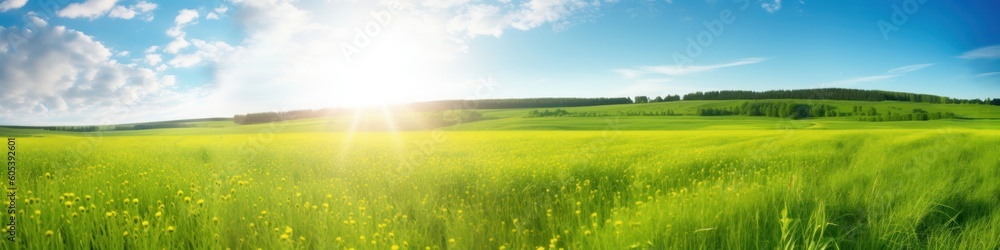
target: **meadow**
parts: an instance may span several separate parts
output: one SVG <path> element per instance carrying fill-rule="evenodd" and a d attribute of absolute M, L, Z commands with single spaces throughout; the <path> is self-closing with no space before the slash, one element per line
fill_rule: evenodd
<path fill-rule="evenodd" d="M 167 135 L 87 137 L 54 135 L 19 139 L 21 192 L 17 244 L 4 243 L 6 249 L 112 248 L 269 249 L 656 249 L 725 249 L 912 248 L 989 249 L 1000 247 L 1000 180 L 1000 131 L 964 129 L 915 130 L 893 129 L 886 130 L 578 131 L 476 131 L 248 134 L 175 136 Z"/>
<path fill-rule="evenodd" d="M 354 117 L 319 118 L 253 125 L 236 125 L 228 121 L 195 122 L 181 128 L 84 133 L 0 127 L 0 135 L 17 137 L 18 153 L 17 241 L 0 244 L 3 249 L 608 249 L 998 249 L 1000 246 L 1000 121 L 1000 107 L 887 102 L 861 104 L 879 108 L 948 110 L 963 118 L 926 121 L 860 122 L 844 117 L 799 120 L 741 116 L 706 117 L 689 115 L 699 108 L 732 106 L 735 101 L 686 101 L 682 102 L 566 108 L 574 112 L 673 111 L 681 116 L 525 117 L 530 109 L 482 110 L 487 120 L 429 129 L 418 114 L 369 113 Z M 850 107 L 860 104 L 848 101 L 828 101 L 823 104 Z"/>

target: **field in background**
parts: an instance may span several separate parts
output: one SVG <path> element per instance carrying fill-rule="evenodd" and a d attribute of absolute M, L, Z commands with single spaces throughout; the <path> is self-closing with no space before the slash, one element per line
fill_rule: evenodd
<path fill-rule="evenodd" d="M 241 126 L 224 121 L 197 122 L 186 128 L 81 133 L 1 128 L 0 135 L 18 137 L 18 247 L 33 249 L 76 248 L 258 249 L 534 249 L 687 249 L 838 248 L 891 249 L 996 249 L 1000 243 L 1000 129 L 1000 107 L 977 105 L 936 105 L 916 103 L 830 101 L 827 105 L 892 107 L 954 112 L 965 119 L 894 122 L 860 122 L 841 117 L 797 120 L 739 116 L 689 116 L 525 117 L 531 109 L 481 111 L 489 119 L 424 131 L 344 132 L 351 130 L 385 130 L 390 119 L 399 130 L 426 129 L 420 115 L 365 114 L 359 117 L 320 118 Z M 616 112 L 626 110 L 671 110 L 682 114 L 706 107 L 734 105 L 743 101 L 686 101 L 682 102 L 566 108 L 575 112 Z"/>
<path fill-rule="evenodd" d="M 411 112 L 383 113 L 377 110 L 351 115 L 303 119 L 251 125 L 237 125 L 230 121 L 216 121 L 184 122 L 185 128 L 116 131 L 100 131 L 99 136 L 174 135 L 202 135 L 259 133 L 263 131 L 274 133 L 285 132 L 391 131 L 450 130 L 490 131 L 497 130 L 601 130 L 611 127 L 621 130 L 717 130 L 828 129 L 842 130 L 861 129 L 964 129 L 1000 129 L 1000 106 L 965 104 L 936 104 L 905 102 L 824 101 L 816 100 L 756 100 L 762 102 L 776 101 L 831 106 L 842 112 L 850 112 L 855 105 L 865 109 L 874 108 L 879 112 L 908 112 L 919 109 L 929 112 L 951 112 L 960 118 L 928 121 L 899 121 L 875 122 L 857 121 L 856 117 L 830 117 L 795 120 L 783 118 L 740 116 L 696 116 L 698 109 L 730 107 L 753 101 L 730 100 L 725 101 L 690 101 L 560 108 L 569 112 L 601 113 L 609 115 L 597 117 L 528 117 L 530 110 L 553 110 L 557 108 L 540 108 L 477 110 L 486 119 L 443 126 L 427 118 L 427 112 Z M 0 135 L 24 137 L 60 135 L 77 136 L 88 136 L 83 133 L 0 127 Z M 619 114 L 629 112 L 664 112 L 673 111 L 675 116 L 624 116 Z"/>

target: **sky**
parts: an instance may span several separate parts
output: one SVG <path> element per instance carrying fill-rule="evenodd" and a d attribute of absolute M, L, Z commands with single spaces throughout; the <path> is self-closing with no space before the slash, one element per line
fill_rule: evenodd
<path fill-rule="evenodd" d="M 426 0 L 311 1 L 279 0 L 0 0 L 0 125 L 95 125 L 206 117 L 227 117 L 243 113 L 331 107 L 348 107 L 446 99 L 553 97 L 608 97 L 681 95 L 696 91 L 798 89 L 830 87 L 915 92 L 961 98 L 1000 97 L 1000 16 L 994 13 L 1000 6 L 996 1 L 962 0 L 854 0 L 832 1 L 804 0 Z"/>

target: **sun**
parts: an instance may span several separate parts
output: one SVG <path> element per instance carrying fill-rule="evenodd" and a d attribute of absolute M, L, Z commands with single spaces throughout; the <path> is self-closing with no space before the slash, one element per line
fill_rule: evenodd
<path fill-rule="evenodd" d="M 304 106 L 342 107 L 373 106 L 446 98 L 465 91 L 464 86 L 468 81 L 472 65 L 460 63 L 468 59 L 465 53 L 466 43 L 454 39 L 454 35 L 444 30 L 428 27 L 440 27 L 421 17 L 413 17 L 400 13 L 395 13 L 391 22 L 382 23 L 375 33 L 365 29 L 371 18 L 366 14 L 359 18 L 364 21 L 356 24 L 329 20 L 330 27 L 339 27 L 336 32 L 318 32 L 303 36 L 303 42 L 282 45 L 281 49 L 264 55 L 281 59 L 283 73 L 278 81 L 294 88 L 304 84 L 306 91 L 295 91 L 295 101 Z M 364 32 L 364 39 L 358 39 L 358 32 Z M 267 71 L 272 69 L 263 68 L 259 71 Z"/>
<path fill-rule="evenodd" d="M 352 104 L 366 106 L 408 102 L 414 100 L 422 95 L 431 93 L 441 86 L 441 79 L 445 78 L 443 66 L 439 55 L 435 54 L 433 45 L 418 41 L 409 37 L 395 35 L 388 33 L 381 36 L 374 38 L 371 45 L 366 47 L 348 62 L 343 78 L 343 90 L 347 93 L 346 100 Z"/>

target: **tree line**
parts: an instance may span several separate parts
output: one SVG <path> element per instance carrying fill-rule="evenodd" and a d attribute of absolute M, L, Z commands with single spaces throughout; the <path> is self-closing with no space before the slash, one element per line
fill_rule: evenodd
<path fill-rule="evenodd" d="M 572 112 L 565 110 L 561 109 L 549 110 L 547 109 L 542 111 L 537 110 L 533 110 L 528 112 L 527 118 L 546 117 L 597 117 L 610 116 L 605 112 Z"/>
<path fill-rule="evenodd" d="M 928 112 L 921 109 L 913 109 L 912 113 L 904 113 L 900 111 L 894 113 L 890 110 L 885 113 L 877 113 L 873 107 L 871 111 L 861 116 L 856 117 L 858 121 L 880 122 L 887 121 L 922 121 L 957 118 L 955 114 L 951 112 Z"/>
<path fill-rule="evenodd" d="M 177 128 L 181 128 L 192 127 L 192 125 L 184 123 L 150 123 L 146 124 L 124 125 L 117 125 L 113 127 L 113 130 L 119 131 L 130 130 L 141 130 L 154 129 Z"/>
<path fill-rule="evenodd" d="M 48 127 L 42 127 L 42 129 L 47 130 L 53 131 L 76 132 L 94 132 L 99 131 L 99 127 L 97 126 L 52 126 Z"/>
<path fill-rule="evenodd" d="M 654 96 L 653 98 L 646 96 L 607 98 L 519 98 L 468 100 L 445 100 L 391 105 L 384 107 L 392 111 L 430 112 L 452 110 L 487 109 L 547 108 L 575 107 L 605 105 L 668 102 L 687 100 L 725 100 L 804 99 L 874 101 L 897 101 L 954 104 L 979 104 L 1000 105 L 1000 99 L 959 99 L 933 95 L 886 91 L 833 88 L 819 89 L 755 91 L 733 90 L 698 92 L 681 95 Z M 859 112 L 838 113 L 829 106 L 809 107 L 807 113 L 803 113 L 806 108 L 801 106 L 790 107 L 768 106 L 764 104 L 747 104 L 757 106 L 748 108 L 752 111 L 744 111 L 741 106 L 738 111 L 733 111 L 737 107 L 725 108 L 710 108 L 697 111 L 697 115 L 727 115 L 751 113 L 760 116 L 783 117 L 827 117 L 851 115 Z M 354 109 L 308 109 L 288 111 L 239 114 L 234 116 L 233 121 L 237 124 L 253 124 L 350 114 Z M 528 117 L 564 116 L 607 116 L 612 114 L 596 112 L 581 113 L 564 111 L 568 113 L 545 113 L 541 111 L 529 112 Z M 670 111 L 663 113 L 620 113 L 616 115 L 640 116 L 675 115 Z"/>
<path fill-rule="evenodd" d="M 641 110 L 630 110 L 618 111 L 618 116 L 675 116 L 681 114 L 675 114 L 673 110 L 668 109 L 664 111 L 662 110 L 655 110 L 651 111 Z"/>
<path fill-rule="evenodd" d="M 704 116 L 723 116 L 732 115 L 761 116 L 782 118 L 801 119 L 813 117 L 840 117 L 853 116 L 860 121 L 870 121 L 874 122 L 889 121 L 919 121 L 958 118 L 953 112 L 928 112 L 921 109 L 913 109 L 911 113 L 906 113 L 899 109 L 895 113 L 891 110 L 881 113 L 874 107 L 852 106 L 852 112 L 838 112 L 837 107 L 823 104 L 807 104 L 792 102 L 746 102 L 737 106 L 713 108 L 702 108 L 697 111 L 697 115 Z"/>
<path fill-rule="evenodd" d="M 738 106 L 714 108 L 702 108 L 697 111 L 697 115 L 704 116 L 741 115 L 750 116 L 760 116 L 799 119 L 811 117 L 835 117 L 844 115 L 837 112 L 836 107 L 823 104 L 806 104 L 791 102 L 745 102 Z"/>
<path fill-rule="evenodd" d="M 634 103 L 632 99 L 625 97 L 617 98 L 523 98 L 501 99 L 461 100 L 447 100 L 423 102 L 398 105 L 400 108 L 404 108 L 415 111 L 459 110 L 460 109 L 503 109 L 526 108 L 542 108 L 573 107 L 624 104 L 629 104 Z"/>
<path fill-rule="evenodd" d="M 266 112 L 256 113 L 240 114 L 234 115 L 233 120 L 234 123 L 244 125 L 277 122 L 289 120 L 304 119 L 310 118 L 327 117 L 337 115 L 349 114 L 349 110 L 343 109 L 328 109 L 310 109 L 296 110 L 277 112 Z"/>
<path fill-rule="evenodd" d="M 636 96 L 634 99 L 634 103 L 652 103 L 665 102 L 680 101 L 682 96 L 678 95 L 667 95 L 663 97 L 657 96 L 652 99 L 646 96 Z"/>
<path fill-rule="evenodd" d="M 1000 105 L 1000 99 L 974 99 L 959 99 L 927 94 L 920 94 L 874 90 L 869 90 L 834 88 L 822 88 L 818 89 L 788 90 L 753 91 L 733 90 L 700 92 L 690 93 L 683 96 L 683 100 L 737 100 L 741 99 L 748 100 L 775 99 L 807 99 L 830 100 L 878 101 L 888 101 L 919 102 L 941 104 L 981 104 Z"/>
<path fill-rule="evenodd" d="M 530 118 L 539 117 L 598 117 L 611 116 L 611 114 L 604 112 L 597 112 L 593 111 L 589 112 L 572 112 L 561 109 L 549 110 L 547 109 L 542 111 L 536 110 L 529 111 L 526 117 Z M 634 110 L 619 110 L 616 114 L 619 116 L 674 116 L 680 114 L 675 114 L 673 110 L 655 110 L 651 111 L 641 110 L 638 111 Z"/>
<path fill-rule="evenodd" d="M 45 130 L 71 132 L 86 132 L 109 131 L 141 130 L 151 129 L 180 128 L 191 127 L 191 124 L 181 123 L 147 123 L 143 124 L 124 125 L 104 126 L 58 126 L 36 127 L 28 127 L 31 128 L 39 128 Z"/>
<path fill-rule="evenodd" d="M 486 109 L 502 109 L 548 107 L 570 107 L 624 104 L 630 104 L 634 102 L 625 96 L 619 98 L 537 98 L 503 99 L 461 100 L 446 100 L 390 105 L 385 107 L 389 111 L 435 112 L 451 110 Z M 233 122 L 240 125 L 277 122 L 291 120 L 334 116 L 350 114 L 356 110 L 352 109 L 328 109 L 310 109 L 275 112 L 267 112 L 240 114 L 234 115 Z"/>

